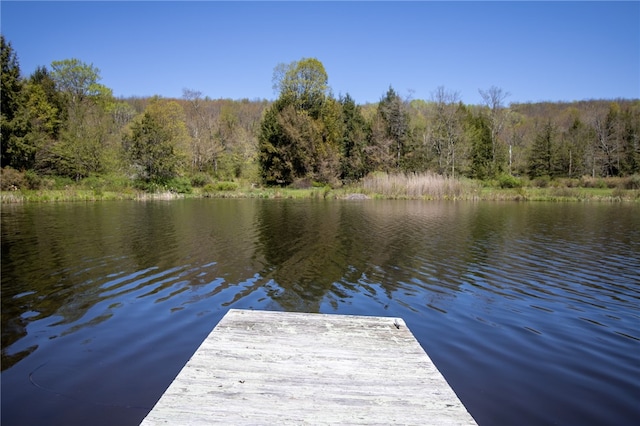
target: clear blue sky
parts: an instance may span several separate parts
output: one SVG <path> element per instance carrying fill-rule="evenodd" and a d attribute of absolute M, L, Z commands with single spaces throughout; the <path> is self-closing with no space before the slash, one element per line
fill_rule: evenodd
<path fill-rule="evenodd" d="M 494 85 L 512 93 L 507 102 L 545 101 L 569 101 L 587 99 L 640 98 L 640 2 L 218 2 L 11 2 L 1 1 L 1 31 L 17 53 L 23 75 L 29 76 L 39 64 L 49 66 L 53 60 L 76 58 L 100 68 L 103 83 L 118 96 L 148 96 L 181 97 L 183 88 L 195 89 L 212 98 L 274 98 L 271 80 L 275 65 L 314 56 L 324 64 L 334 95 L 349 93 L 358 103 L 377 102 L 391 85 L 400 95 L 427 100 L 438 86 L 459 92 L 465 103 L 480 103 L 478 91 Z"/>

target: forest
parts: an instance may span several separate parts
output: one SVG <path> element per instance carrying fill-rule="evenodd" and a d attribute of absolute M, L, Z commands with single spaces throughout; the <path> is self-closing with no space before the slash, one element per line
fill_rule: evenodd
<path fill-rule="evenodd" d="M 382 89 L 378 103 L 359 104 L 348 94 L 335 96 L 330 89 L 328 75 L 321 62 L 313 57 L 274 67 L 273 85 L 278 97 L 274 101 L 213 99 L 194 89 L 184 89 L 181 99 L 155 97 L 115 98 L 110 88 L 101 84 L 100 69 L 76 59 L 63 59 L 38 68 L 28 77 L 21 74 L 17 53 L 3 36 L 1 40 L 1 158 L 3 191 L 52 189 L 81 183 L 113 186 L 151 192 L 166 190 L 188 192 L 197 187 L 241 184 L 301 188 L 313 186 L 339 187 L 356 183 L 375 173 L 406 174 L 431 173 L 453 179 L 472 179 L 508 187 L 523 185 L 544 186 L 559 182 L 568 186 L 602 184 L 604 178 L 617 178 L 626 189 L 640 189 L 640 99 L 627 99 L 507 104 L 510 93 L 496 86 L 479 90 L 483 102 L 479 105 L 464 105 L 458 92 L 439 86 L 426 101 L 401 95 L 391 86 Z"/>

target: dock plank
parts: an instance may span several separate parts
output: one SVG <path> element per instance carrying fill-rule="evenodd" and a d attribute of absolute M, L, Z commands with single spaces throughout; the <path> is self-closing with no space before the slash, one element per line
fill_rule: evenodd
<path fill-rule="evenodd" d="M 231 309 L 203 342 L 141 424 L 145 426 L 171 424 L 388 424 L 472 425 L 476 423 L 401 318 L 273 312 Z"/>

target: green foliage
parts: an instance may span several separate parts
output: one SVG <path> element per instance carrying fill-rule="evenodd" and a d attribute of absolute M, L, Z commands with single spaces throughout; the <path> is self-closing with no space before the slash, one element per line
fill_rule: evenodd
<path fill-rule="evenodd" d="M 27 170 L 24 174 L 24 180 L 26 184 L 26 188 L 28 189 L 35 190 L 40 189 L 42 185 L 42 179 L 35 171 L 31 170 Z"/>
<path fill-rule="evenodd" d="M 3 188 L 62 190 L 68 200 L 71 187 L 97 196 L 113 188 L 123 188 L 134 194 L 128 183 L 138 178 L 137 187 L 151 191 L 189 192 L 193 186 L 217 191 L 212 179 L 284 186 L 335 188 L 345 183 L 352 185 L 372 172 L 436 172 L 446 176 L 478 178 L 507 189 L 522 187 L 523 181 L 510 175 L 529 175 L 533 185 L 557 188 L 582 186 L 597 190 L 618 189 L 622 191 L 637 189 L 640 172 L 640 100 L 596 101 L 502 105 L 507 93 L 495 87 L 482 92 L 483 106 L 466 106 L 456 101 L 456 93 L 437 88 L 431 101 L 415 100 L 407 104 L 391 86 L 378 103 L 359 105 L 348 95 L 336 101 L 329 90 L 327 72 L 315 57 L 276 66 L 273 83 L 279 94 L 277 101 L 213 100 L 193 90 L 185 90 L 184 99 L 175 101 L 144 98 L 114 99 L 110 89 L 100 84 L 99 69 L 74 58 L 52 62 L 51 71 L 41 66 L 27 79 L 21 78 L 17 55 L 2 36 L 0 61 L 2 66 L 0 120 L 2 152 Z M 274 196 L 290 196 L 283 190 L 276 190 Z"/>
<path fill-rule="evenodd" d="M 637 176 L 640 172 L 640 105 L 637 104 L 633 107 L 622 110 L 619 116 L 620 122 L 618 128 L 618 135 L 622 146 L 621 151 L 622 151 L 620 169 L 620 173 L 624 174 Z"/>
<path fill-rule="evenodd" d="M 488 120 L 485 115 L 473 115 L 469 113 L 466 122 L 466 129 L 472 142 L 471 154 L 470 177 L 477 179 L 482 180 L 496 176 L 496 172 L 494 169 L 491 135 L 491 131 Z"/>
<path fill-rule="evenodd" d="M 110 113 L 113 102 L 111 90 L 98 83 L 100 79 L 99 70 L 75 58 L 52 62 L 51 78 L 64 100 L 66 109 L 66 125 L 60 133 L 58 140 L 47 149 L 47 154 L 43 160 L 43 167 L 53 172 L 79 180 L 92 174 L 106 172 L 109 166 L 109 158 L 110 132 L 112 120 Z"/>
<path fill-rule="evenodd" d="M 529 176 L 532 180 L 540 176 L 554 176 L 556 169 L 556 151 L 555 140 L 556 128 L 549 120 L 536 135 L 529 157 L 528 165 L 529 171 Z"/>
<path fill-rule="evenodd" d="M 51 62 L 52 72 L 52 77 L 56 85 L 57 90 L 69 96 L 71 104 L 78 104 L 88 98 L 92 98 L 111 97 L 111 90 L 98 83 L 101 78 L 99 69 L 90 64 L 84 63 L 77 59 L 73 58 Z"/>
<path fill-rule="evenodd" d="M 313 118 L 318 118 L 321 108 L 326 96 L 328 77 L 323 65 L 320 61 L 315 58 L 304 58 L 299 61 L 295 61 L 288 64 L 278 64 L 274 70 L 273 83 L 273 88 L 279 92 L 279 98 L 284 100 L 288 104 L 293 104 L 295 109 L 307 111 L 311 114 Z"/>
<path fill-rule="evenodd" d="M 382 132 L 377 135 L 372 141 L 373 144 L 379 144 L 383 146 L 383 149 L 390 149 L 393 157 L 396 168 L 400 168 L 406 145 L 409 138 L 409 118 L 402 100 L 392 87 L 390 86 L 387 92 L 378 105 L 377 116 L 380 122 L 379 125 L 382 126 Z"/>
<path fill-rule="evenodd" d="M 162 181 L 134 180 L 134 188 L 151 194 L 166 193 L 168 192 L 180 194 L 190 194 L 194 191 L 188 178 L 176 178 L 178 177 Z"/>
<path fill-rule="evenodd" d="M 0 64 L 1 68 L 0 81 L 0 126 L 1 160 L 3 166 L 7 166 L 20 167 L 21 150 L 15 148 L 15 140 L 23 137 L 25 132 L 24 124 L 15 119 L 22 104 L 22 83 L 20 79 L 20 70 L 16 54 L 12 47 L 11 43 L 5 41 L 4 36 L 0 35 Z"/>
<path fill-rule="evenodd" d="M 238 185 L 236 182 L 223 181 L 219 182 L 218 182 L 213 185 L 213 189 L 216 191 L 234 191 L 238 189 Z"/>
<path fill-rule="evenodd" d="M 498 176 L 498 183 L 501 188 L 520 188 L 524 185 L 523 184 L 522 180 L 508 174 L 502 174 Z"/>
<path fill-rule="evenodd" d="M 284 102 L 279 99 L 272 106 L 267 109 L 261 122 L 261 128 L 259 138 L 259 145 L 260 149 L 259 158 L 262 181 L 269 185 L 288 185 L 293 181 L 294 177 L 293 164 L 291 160 L 292 154 L 289 149 L 290 141 L 287 137 L 279 119 L 279 115 L 284 108 Z"/>
<path fill-rule="evenodd" d="M 174 178 L 169 181 L 166 185 L 167 190 L 171 192 L 182 194 L 189 194 L 193 191 L 190 180 L 187 178 L 182 177 L 180 178 Z"/>
<path fill-rule="evenodd" d="M 315 59 L 305 59 L 286 65 L 279 65 L 274 72 L 274 87 L 280 88 L 280 97 L 266 110 L 261 123 L 259 137 L 259 157 L 262 179 L 265 183 L 272 185 L 288 185 L 298 179 L 308 178 L 326 182 L 335 182 L 339 175 L 339 146 L 342 135 L 342 113 L 340 103 L 325 94 L 327 87 L 327 76 L 321 63 Z"/>
<path fill-rule="evenodd" d="M 104 197 L 106 191 L 120 191 L 125 192 L 130 185 L 130 181 L 110 175 L 94 175 L 83 179 L 80 183 L 80 187 L 91 191 L 95 197 Z"/>
<path fill-rule="evenodd" d="M 51 145 L 58 134 L 61 123 L 61 114 L 55 105 L 49 101 L 46 91 L 44 86 L 31 79 L 23 86 L 21 103 L 14 122 L 22 131 L 15 133 L 9 137 L 7 151 L 9 163 L 20 169 L 29 169 L 39 166 L 38 154 L 43 152 L 45 148 Z"/>
<path fill-rule="evenodd" d="M 3 191 L 16 191 L 25 187 L 25 178 L 23 173 L 12 168 L 7 166 L 1 169 L 0 178 L 0 189 Z"/>
<path fill-rule="evenodd" d="M 340 99 L 342 107 L 343 133 L 340 146 L 341 152 L 340 176 L 343 181 L 354 181 L 363 178 L 368 171 L 366 165 L 365 151 L 367 140 L 367 125 L 360 108 L 348 93 L 345 97 Z"/>
<path fill-rule="evenodd" d="M 13 49 L 11 43 L 6 41 L 3 35 L 0 35 L 0 67 L 1 71 L 0 78 L 1 89 L 2 95 L 0 99 L 0 111 L 4 119 L 10 122 L 13 118 L 18 108 L 21 88 L 20 73 L 20 69 L 16 53 Z"/>
<path fill-rule="evenodd" d="M 211 182 L 211 180 L 210 176 L 205 173 L 200 172 L 192 176 L 190 181 L 192 186 L 195 187 L 203 187 L 209 183 Z"/>
<path fill-rule="evenodd" d="M 137 171 L 138 178 L 150 182 L 165 182 L 178 176 L 184 164 L 184 153 L 187 137 L 182 108 L 176 101 L 165 101 L 155 100 L 146 109 L 141 119 L 131 126 L 131 134 L 125 138 L 126 150 L 131 161 Z"/>

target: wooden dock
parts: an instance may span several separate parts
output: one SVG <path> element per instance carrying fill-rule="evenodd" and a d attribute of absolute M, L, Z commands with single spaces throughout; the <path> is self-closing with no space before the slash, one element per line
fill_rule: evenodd
<path fill-rule="evenodd" d="M 167 424 L 227 424 L 367 424 L 476 425 L 474 420 L 402 320 L 398 318 L 256 311 L 231 309 L 200 346 L 141 424 L 145 426 Z"/>

